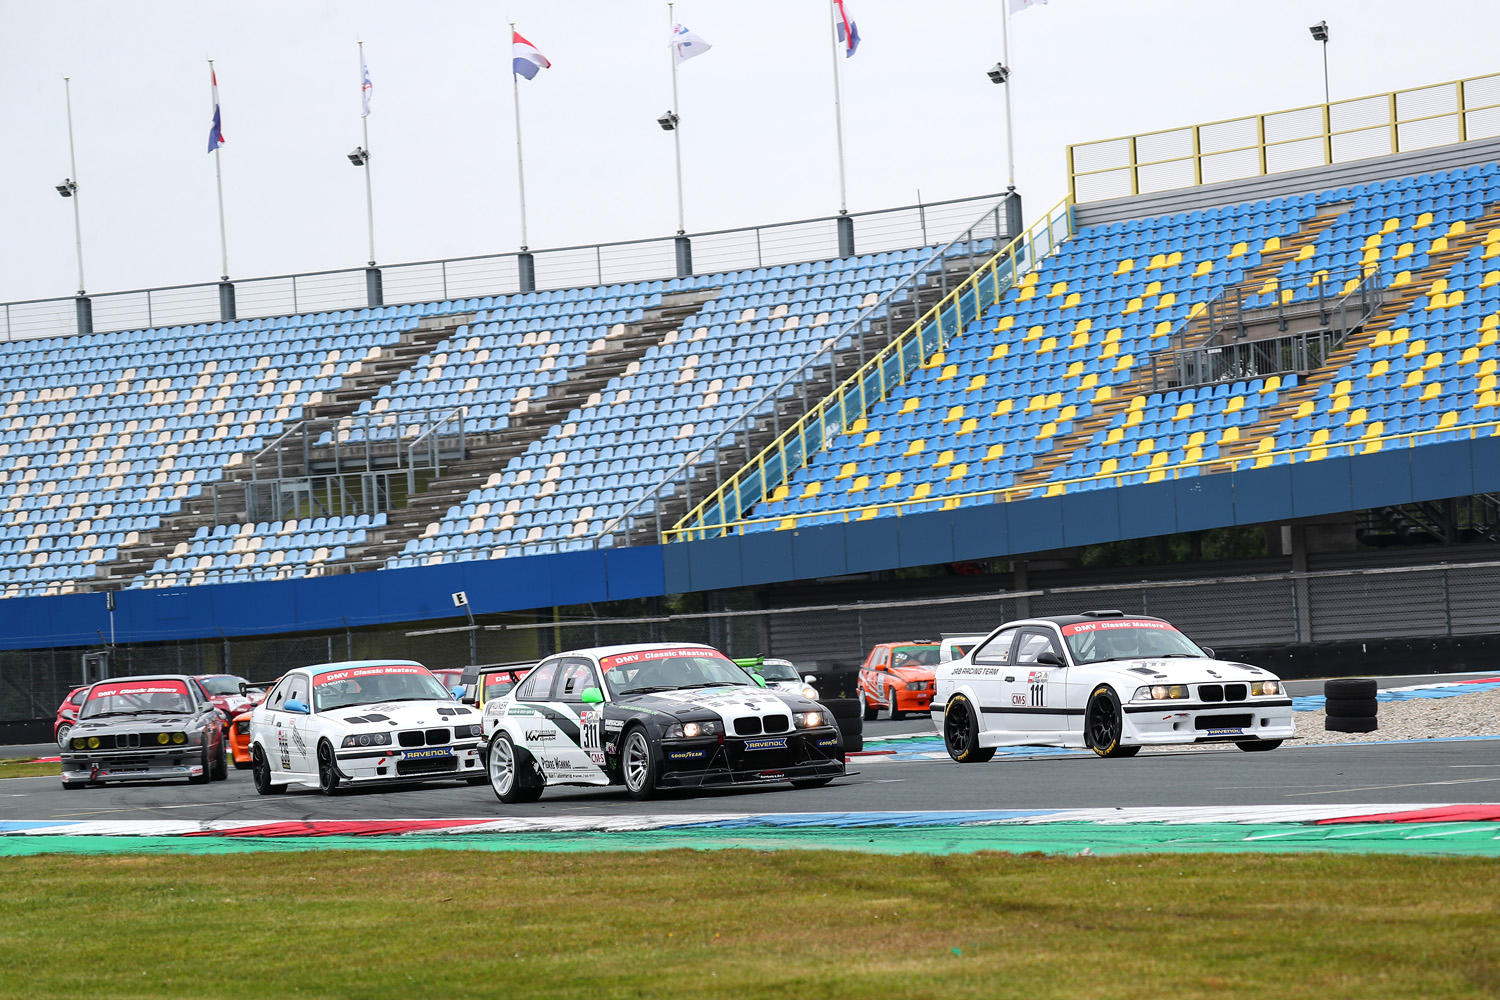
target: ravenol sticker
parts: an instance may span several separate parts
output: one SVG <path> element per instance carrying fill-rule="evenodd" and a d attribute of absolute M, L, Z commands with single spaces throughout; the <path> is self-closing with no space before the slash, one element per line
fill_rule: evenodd
<path fill-rule="evenodd" d="M 781 737 L 782 738 L 769 739 L 747 740 L 745 743 L 745 750 L 785 749 L 787 746 L 787 738 Z"/>
<path fill-rule="evenodd" d="M 1216 728 L 1207 730 L 1207 734 L 1211 736 L 1220 736 L 1243 735 L 1243 728 Z"/>
<path fill-rule="evenodd" d="M 403 759 L 417 759 L 447 757 L 452 756 L 452 752 L 450 748 L 437 748 L 421 750 L 412 750 L 403 752 Z"/>

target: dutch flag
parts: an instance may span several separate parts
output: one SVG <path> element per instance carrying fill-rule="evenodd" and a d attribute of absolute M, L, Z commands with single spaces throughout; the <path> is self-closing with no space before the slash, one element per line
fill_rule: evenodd
<path fill-rule="evenodd" d="M 211 82 L 213 98 L 213 118 L 208 143 L 208 151 L 212 152 L 225 142 L 221 127 L 221 122 L 219 100 L 217 89 L 216 72 L 211 69 Z"/>
<path fill-rule="evenodd" d="M 860 37 L 856 23 L 851 19 L 847 12 L 844 0 L 833 0 L 836 11 L 835 24 L 838 42 L 846 48 L 846 58 L 854 55 L 860 43 Z"/>
<path fill-rule="evenodd" d="M 513 29 L 513 73 L 518 74 L 529 80 L 533 79 L 540 69 L 550 68 L 550 62 L 535 46 Z"/>

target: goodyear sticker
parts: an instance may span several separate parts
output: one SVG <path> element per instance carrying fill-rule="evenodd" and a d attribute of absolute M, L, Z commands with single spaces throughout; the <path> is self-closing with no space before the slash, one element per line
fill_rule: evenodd
<path fill-rule="evenodd" d="M 827 747 L 836 745 L 839 741 L 835 738 L 827 738 L 825 739 L 821 739 L 817 741 L 817 745 L 821 747 Z"/>
<path fill-rule="evenodd" d="M 706 750 L 696 750 L 674 751 L 668 754 L 669 759 L 678 760 L 702 759 L 706 754 Z"/>
<path fill-rule="evenodd" d="M 783 737 L 772 739 L 754 739 L 745 741 L 745 750 L 784 749 L 787 747 L 787 738 Z"/>
<path fill-rule="evenodd" d="M 444 747 L 430 749 L 405 751 L 402 755 L 403 760 L 445 757 L 453 756 L 450 748 Z"/>

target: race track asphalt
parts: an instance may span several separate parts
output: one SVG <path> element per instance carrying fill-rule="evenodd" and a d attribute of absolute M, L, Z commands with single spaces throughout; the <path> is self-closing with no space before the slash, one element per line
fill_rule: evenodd
<path fill-rule="evenodd" d="M 643 803 L 631 800 L 622 789 L 551 788 L 533 805 L 500 804 L 488 787 L 445 783 L 357 790 L 331 798 L 300 788 L 279 796 L 257 796 L 247 771 L 231 770 L 229 780 L 205 786 L 160 782 L 64 791 L 56 777 L 6 779 L 0 783 L 0 821 L 420 819 L 462 817 L 593 817 L 726 812 L 814 812 L 1184 806 L 1328 805 L 1378 803 L 1423 804 L 1500 801 L 1500 739 L 1496 738 L 1300 747 L 1291 743 L 1269 753 L 1245 754 L 1232 746 L 1147 752 L 1131 759 L 1107 760 L 1079 753 L 1002 756 L 987 764 L 958 765 L 946 759 L 891 760 L 874 757 L 850 758 L 855 773 L 821 789 L 793 790 L 784 785 L 663 795 Z M 931 720 L 867 723 L 867 739 L 932 731 Z"/>

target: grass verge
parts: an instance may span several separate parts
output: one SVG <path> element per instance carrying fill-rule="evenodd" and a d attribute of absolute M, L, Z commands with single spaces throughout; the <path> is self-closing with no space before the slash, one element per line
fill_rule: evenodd
<path fill-rule="evenodd" d="M 34 758 L 6 758 L 0 760 L 0 779 L 18 777 L 51 776 L 60 776 L 60 762 L 40 763 L 34 762 Z"/>
<path fill-rule="evenodd" d="M 6 902 L 0 915 L 0 996 L 137 997 L 600 997 L 1035 998 L 1489 997 L 1500 991 L 1500 868 L 1487 859 L 1270 855 L 1072 858 L 984 854 L 936 856 L 732 851 L 574 855 L 430 851 L 407 853 L 341 852 L 183 857 L 57 856 L 0 859 Z"/>

